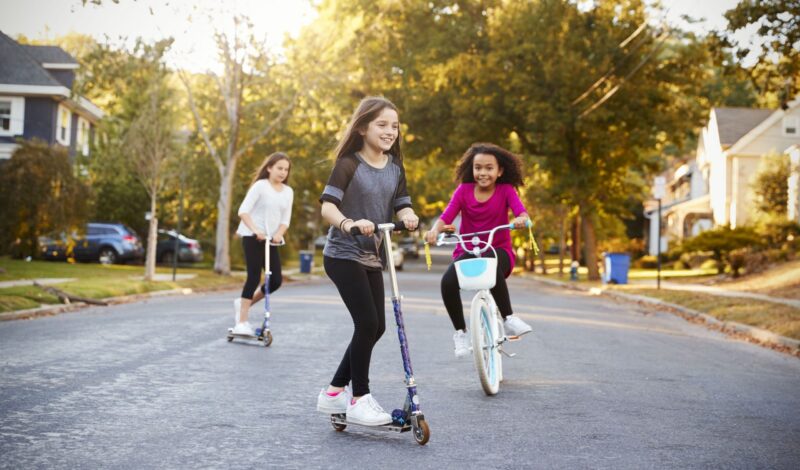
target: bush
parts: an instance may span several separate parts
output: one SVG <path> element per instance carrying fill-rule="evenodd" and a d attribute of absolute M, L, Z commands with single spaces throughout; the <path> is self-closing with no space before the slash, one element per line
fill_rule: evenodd
<path fill-rule="evenodd" d="M 657 269 L 657 256 L 647 255 L 643 256 L 634 262 L 633 265 L 635 268 L 644 269 Z"/>
<path fill-rule="evenodd" d="M 7 251 L 18 257 L 38 255 L 37 240 L 39 236 L 56 231 L 70 231 L 84 225 L 87 219 L 90 191 L 87 185 L 75 176 L 75 169 L 68 156 L 66 150 L 60 147 L 51 147 L 42 141 L 23 141 L 0 171 L 0 213 L 4 214 L 0 219 L 0 251 Z"/>
<path fill-rule="evenodd" d="M 731 259 L 731 253 L 736 250 L 744 248 L 750 248 L 757 249 L 763 247 L 763 238 L 750 227 L 740 227 L 733 229 L 728 226 L 725 226 L 703 232 L 692 238 L 685 240 L 680 248 L 683 253 L 702 252 L 711 252 L 713 259 L 717 261 L 718 273 L 723 274 L 726 264 L 736 274 L 743 265 L 742 253 L 738 252 L 734 254 L 735 259 Z M 734 269 L 734 265 L 739 266 Z"/>

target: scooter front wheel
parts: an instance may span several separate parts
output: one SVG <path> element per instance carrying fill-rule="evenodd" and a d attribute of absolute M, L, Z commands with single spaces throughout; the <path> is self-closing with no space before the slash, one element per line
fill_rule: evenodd
<path fill-rule="evenodd" d="M 269 347 L 272 344 L 273 338 L 271 331 L 268 330 L 264 335 L 263 342 L 265 347 Z"/>
<path fill-rule="evenodd" d="M 420 445 L 425 445 L 429 441 L 430 437 L 430 430 L 428 425 L 424 418 L 419 418 L 417 422 L 416 426 L 413 426 L 413 433 L 415 441 Z"/>

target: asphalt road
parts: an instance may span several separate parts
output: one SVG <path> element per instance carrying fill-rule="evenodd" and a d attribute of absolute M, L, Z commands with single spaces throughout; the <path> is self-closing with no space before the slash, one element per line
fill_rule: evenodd
<path fill-rule="evenodd" d="M 409 434 L 398 435 L 351 427 L 339 434 L 315 408 L 316 394 L 330 379 L 352 332 L 351 321 L 332 284 L 325 279 L 288 284 L 273 296 L 273 346 L 225 342 L 225 329 L 231 324 L 233 292 L 157 298 L 144 302 L 78 311 L 52 317 L 0 323 L 0 468 L 207 468 L 236 467 L 289 468 L 653 468 L 796 468 L 800 459 L 800 360 L 728 338 L 667 314 L 646 311 L 641 307 L 516 279 L 510 281 L 516 312 L 535 326 L 534 332 L 508 348 L 519 355 L 505 361 L 505 380 L 497 397 L 483 395 L 471 361 L 453 358 L 450 323 L 438 296 L 438 272 L 427 273 L 411 260 L 399 277 L 408 337 L 423 410 L 432 430 L 430 444 L 419 447 Z M 371 387 L 374 395 L 387 410 L 401 406 L 404 394 L 402 366 L 389 306 L 386 334 L 377 346 L 372 361 Z"/>

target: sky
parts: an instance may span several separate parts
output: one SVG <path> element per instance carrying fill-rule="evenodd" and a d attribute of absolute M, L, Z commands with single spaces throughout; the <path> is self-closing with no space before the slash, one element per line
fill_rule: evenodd
<path fill-rule="evenodd" d="M 256 32 L 271 48 L 278 50 L 287 34 L 296 35 L 302 27 L 314 19 L 315 13 L 310 0 L 123 0 L 118 3 L 106 0 L 100 6 L 89 3 L 84 6 L 80 0 L 0 0 L 0 31 L 14 38 L 21 34 L 33 39 L 47 39 L 73 32 L 88 34 L 100 40 L 109 40 L 113 43 L 130 45 L 138 35 L 151 42 L 171 35 L 176 40 L 166 60 L 173 66 L 199 72 L 215 68 L 216 59 L 213 31 L 220 28 L 232 30 L 231 13 L 238 12 L 249 18 L 254 24 Z M 662 0 L 662 4 L 668 8 L 667 22 L 701 33 L 725 27 L 726 23 L 722 13 L 738 4 L 738 0 Z M 681 19 L 682 15 L 707 19 L 700 23 L 690 25 Z M 128 42 L 122 41 L 120 37 L 126 37 Z"/>

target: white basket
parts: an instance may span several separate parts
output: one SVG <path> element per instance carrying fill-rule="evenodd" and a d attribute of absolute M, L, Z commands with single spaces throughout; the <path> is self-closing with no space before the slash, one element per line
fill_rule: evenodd
<path fill-rule="evenodd" d="M 494 287 L 496 282 L 497 259 L 485 257 L 483 258 L 474 258 L 461 260 L 455 262 L 455 267 L 460 287 L 463 290 L 475 290 L 490 289 Z"/>

